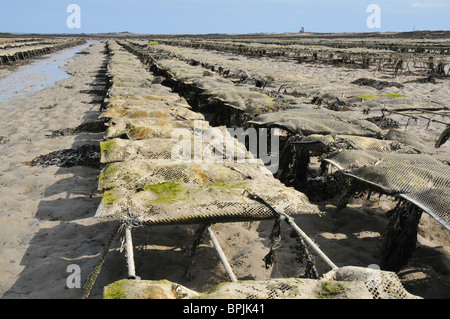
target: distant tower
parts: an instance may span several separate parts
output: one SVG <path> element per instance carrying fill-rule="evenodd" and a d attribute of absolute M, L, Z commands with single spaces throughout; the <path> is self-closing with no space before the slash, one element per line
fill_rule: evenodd
<path fill-rule="evenodd" d="M 300 33 L 304 33 L 305 31 L 304 32 L 304 27 L 301 27 Z"/>

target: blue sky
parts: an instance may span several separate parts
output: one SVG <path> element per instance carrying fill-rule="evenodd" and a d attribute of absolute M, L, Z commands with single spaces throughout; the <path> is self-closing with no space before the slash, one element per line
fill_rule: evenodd
<path fill-rule="evenodd" d="M 0 12 L 0 32 L 69 33 L 91 33 L 127 31 L 137 33 L 170 34 L 240 33 L 271 32 L 279 33 L 288 32 L 298 32 L 303 25 L 306 32 L 352 32 L 434 30 L 450 30 L 450 0 L 316 0 L 146 0 L 130 0 L 126 1 L 110 0 L 18 0 L 10 1 L 2 0 Z M 77 4 L 81 9 L 81 28 L 69 29 L 65 22 L 70 14 L 65 11 L 69 4 Z M 381 29 L 371 29 L 367 27 L 366 21 L 370 14 L 366 10 L 369 4 L 377 4 L 381 10 Z"/>

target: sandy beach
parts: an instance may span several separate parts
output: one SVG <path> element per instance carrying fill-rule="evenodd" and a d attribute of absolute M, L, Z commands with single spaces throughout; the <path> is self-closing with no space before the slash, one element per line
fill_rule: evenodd
<path fill-rule="evenodd" d="M 99 201 L 95 193 L 97 176 L 97 170 L 85 167 L 62 168 L 55 166 L 41 167 L 22 164 L 42 155 L 87 144 L 98 144 L 103 134 L 90 133 L 54 138 L 45 137 L 54 130 L 74 128 L 83 123 L 95 120 L 99 113 L 99 106 L 96 95 L 83 93 L 96 88 L 96 78 L 105 60 L 104 44 L 96 43 L 87 49 L 90 54 L 82 55 L 75 55 L 63 69 L 73 75 L 43 90 L 2 102 L 1 111 L 2 127 L 0 135 L 5 137 L 6 141 L 1 146 L 1 232 L 1 291 L 3 298 L 76 298 L 76 291 L 65 289 L 66 271 L 67 266 L 77 260 L 89 259 L 96 255 L 101 244 L 97 248 L 86 250 L 83 243 L 95 242 L 95 222 L 92 218 Z M 101 230 L 107 226 L 99 224 Z"/>
<path fill-rule="evenodd" d="M 98 121 L 105 85 L 104 71 L 108 60 L 105 42 L 93 41 L 83 48 L 84 54 L 74 54 L 61 69 L 72 75 L 42 90 L 0 101 L 0 242 L 0 298 L 7 299 L 73 299 L 82 297 L 82 288 L 68 288 L 67 283 L 69 265 L 79 265 L 83 284 L 96 263 L 105 244 L 116 225 L 93 218 L 102 197 L 96 188 L 100 167 L 75 166 L 69 167 L 30 165 L 31 161 L 39 156 L 66 149 L 73 149 L 85 145 L 98 145 L 103 138 L 103 132 L 82 132 L 71 135 L 48 137 L 56 130 L 75 129 L 81 124 Z M 338 212 L 332 200 L 317 203 L 325 214 L 318 216 L 303 215 L 295 218 L 297 223 L 338 266 L 367 266 L 379 263 L 379 255 L 388 223 L 386 212 L 394 207 L 396 202 L 385 196 L 374 196 L 370 199 L 352 199 L 346 208 Z M 202 293 L 229 279 L 210 241 L 206 239 L 200 246 L 193 271 L 194 279 L 186 280 L 183 275 L 183 252 L 192 239 L 196 226 L 159 226 L 150 228 L 138 228 L 134 232 L 136 272 L 143 279 L 154 280 L 167 279 Z M 216 224 L 213 229 L 238 279 L 259 280 L 297 276 L 304 268 L 295 261 L 295 241 L 289 237 L 290 228 L 282 224 L 282 240 L 274 266 L 266 269 L 262 260 L 270 247 L 269 235 L 274 221 L 255 222 Z M 420 222 L 416 251 L 408 263 L 397 275 L 410 293 L 426 298 L 450 298 L 450 232 L 424 212 Z M 347 82 L 374 75 L 366 70 L 338 70 L 330 66 L 315 66 L 274 62 L 269 59 L 261 59 L 259 63 L 326 78 L 330 81 Z M 127 268 L 120 241 L 113 244 L 90 296 L 93 300 L 103 298 L 103 286 L 127 277 Z M 444 103 L 448 100 L 450 89 L 447 79 L 436 84 L 407 84 L 393 93 Z M 432 148 L 443 127 L 436 123 L 425 129 L 426 121 L 410 124 L 408 131 L 422 137 Z M 450 141 L 441 147 L 440 152 L 446 156 L 450 155 Z M 0 69 L 0 81 L 16 70 Z M 402 84 L 411 78 L 400 74 L 395 80 Z M 317 267 L 321 274 L 327 271 L 327 266 L 318 262 Z M 396 120 L 405 123 L 405 118 L 392 116 Z"/>

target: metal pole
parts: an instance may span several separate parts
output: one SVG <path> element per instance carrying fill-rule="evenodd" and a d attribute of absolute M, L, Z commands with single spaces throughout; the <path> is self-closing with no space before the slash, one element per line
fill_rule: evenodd
<path fill-rule="evenodd" d="M 294 228 L 294 229 L 305 241 L 319 256 L 319 257 L 333 269 L 337 269 L 338 267 L 328 258 L 312 240 L 297 226 L 292 217 L 288 216 L 285 214 L 283 214 L 287 223 Z"/>
<path fill-rule="evenodd" d="M 299 227 L 295 224 L 294 219 L 286 214 L 283 209 L 278 207 L 274 207 L 258 195 L 250 193 L 251 198 L 256 199 L 260 201 L 277 213 L 283 218 L 284 218 L 287 223 L 292 226 L 299 236 L 303 238 L 308 245 L 319 255 L 319 257 L 333 269 L 337 269 L 338 268 L 320 249 Z"/>
<path fill-rule="evenodd" d="M 135 267 L 134 260 L 134 256 L 132 240 L 131 231 L 131 227 L 127 226 L 126 226 L 125 230 L 126 248 L 127 262 L 128 268 L 129 278 L 136 278 Z"/>
<path fill-rule="evenodd" d="M 213 243 L 216 249 L 224 267 L 226 271 L 232 282 L 237 282 L 237 279 L 234 274 L 227 260 L 225 255 L 218 242 L 217 239 L 213 233 L 213 232 L 210 226 L 207 229 Z"/>

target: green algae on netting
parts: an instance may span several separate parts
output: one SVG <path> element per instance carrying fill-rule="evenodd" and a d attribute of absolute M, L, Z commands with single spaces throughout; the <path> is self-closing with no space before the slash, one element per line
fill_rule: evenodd
<path fill-rule="evenodd" d="M 152 201 L 154 203 L 172 203 L 183 199 L 179 197 L 183 192 L 185 188 L 183 183 L 167 181 L 162 183 L 150 185 L 145 186 L 143 190 L 152 192 L 157 195 L 161 195 L 158 198 Z"/>
<path fill-rule="evenodd" d="M 102 169 L 99 175 L 98 180 L 98 189 L 100 190 L 111 189 L 117 187 L 123 181 L 127 183 L 135 180 L 140 178 L 142 176 L 138 173 L 124 169 L 123 163 L 111 163 Z"/>
<path fill-rule="evenodd" d="M 234 183 L 229 184 L 225 182 L 220 181 L 216 184 L 205 186 L 197 186 L 189 189 L 185 183 L 168 181 L 163 183 L 148 185 L 143 188 L 143 191 L 149 191 L 160 196 L 156 199 L 151 201 L 153 203 L 174 203 L 180 201 L 187 200 L 188 197 L 192 197 L 194 191 L 204 189 L 208 192 L 217 193 L 227 192 L 231 192 L 234 190 L 244 188 L 247 184 L 244 182 L 233 184 Z"/>
<path fill-rule="evenodd" d="M 316 292 L 316 297 L 319 298 L 326 298 L 335 297 L 345 293 L 346 289 L 346 288 L 343 283 L 339 282 L 331 281 L 326 281 L 322 283 L 321 283 L 319 288 Z"/>
<path fill-rule="evenodd" d="M 129 280 L 128 279 L 124 279 L 113 283 L 109 285 L 104 288 L 104 299 L 125 299 L 127 296 L 126 289 L 125 289 Z"/>
<path fill-rule="evenodd" d="M 153 282 L 159 285 L 152 289 L 151 290 L 151 286 L 147 286 L 147 289 L 139 289 L 139 281 L 134 280 L 130 279 L 123 279 L 112 283 L 105 287 L 103 293 L 103 299 L 129 299 L 132 295 L 137 293 L 138 299 L 166 299 L 171 297 L 171 295 L 176 298 L 176 294 L 170 290 L 161 288 L 165 286 L 172 288 L 173 283 L 165 279 Z"/>
<path fill-rule="evenodd" d="M 114 191 L 115 190 L 108 190 L 104 192 L 102 198 L 103 205 L 107 206 L 111 206 L 120 199 L 120 196 L 117 195 Z"/>
<path fill-rule="evenodd" d="M 103 293 L 103 299 L 180 299 L 189 296 L 192 298 L 197 298 L 200 294 L 182 286 L 165 279 L 156 281 L 144 280 L 123 279 L 112 283 L 105 287 Z"/>
<path fill-rule="evenodd" d="M 98 179 L 98 185 L 105 189 L 109 188 L 113 188 L 115 184 L 115 181 L 111 181 L 111 177 L 116 175 L 119 171 L 119 167 L 115 165 L 111 164 L 112 165 L 107 165 L 100 173 Z"/>
<path fill-rule="evenodd" d="M 102 157 L 108 153 L 117 146 L 117 145 L 116 141 L 112 140 L 108 140 L 110 141 L 101 142 L 100 144 L 100 148 L 101 154 Z"/>

